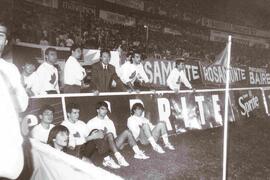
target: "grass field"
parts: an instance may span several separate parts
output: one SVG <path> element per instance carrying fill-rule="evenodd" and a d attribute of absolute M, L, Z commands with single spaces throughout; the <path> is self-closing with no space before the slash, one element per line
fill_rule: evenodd
<path fill-rule="evenodd" d="M 131 165 L 125 168 L 123 167 L 119 170 L 108 170 L 126 179 L 139 180 L 149 179 L 154 180 L 193 179 L 205 180 L 212 179 L 222 179 L 222 151 L 223 131 L 222 127 L 218 128 L 198 131 L 190 131 L 184 134 L 171 137 L 172 143 L 176 146 L 176 151 L 171 151 L 167 150 L 165 154 L 160 155 L 155 152 L 148 146 L 142 148 L 151 159 L 145 160 L 137 160 L 133 158 L 133 151 L 129 148 L 124 149 L 123 154 Z M 257 179 L 270 179 L 270 119 L 262 118 L 252 120 L 235 122 L 230 124 L 229 129 L 230 136 L 229 140 L 228 167 L 228 179 L 252 180 Z"/>

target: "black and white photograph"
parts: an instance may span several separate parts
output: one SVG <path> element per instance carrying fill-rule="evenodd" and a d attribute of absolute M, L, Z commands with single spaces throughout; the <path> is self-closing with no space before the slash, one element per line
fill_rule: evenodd
<path fill-rule="evenodd" d="M 0 145 L 0 180 L 120 180 L 124 179 L 131 180 L 264 180 L 270 178 L 270 65 L 270 0 L 81 0 L 0 0 Z"/>

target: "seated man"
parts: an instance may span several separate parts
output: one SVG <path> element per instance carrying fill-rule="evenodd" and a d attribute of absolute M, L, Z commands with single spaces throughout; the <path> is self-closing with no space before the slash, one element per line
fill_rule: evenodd
<path fill-rule="evenodd" d="M 115 81 L 117 86 L 119 87 L 121 91 L 127 90 L 126 89 L 126 88 L 116 73 L 115 68 L 113 65 L 109 64 L 111 56 L 110 51 L 108 50 L 101 50 L 100 55 L 100 61 L 92 65 L 91 76 L 92 88 L 97 95 L 99 91 L 100 92 L 108 92 L 112 91 L 112 82 Z"/>
<path fill-rule="evenodd" d="M 38 125 L 34 126 L 34 127 L 31 132 L 31 137 L 35 139 L 41 141 L 39 142 L 47 143 L 48 137 L 50 130 L 55 126 L 52 124 L 53 120 L 53 115 L 54 111 L 55 111 L 53 107 L 48 105 L 44 105 L 40 110 L 39 113 L 39 117 L 41 121 Z"/>
<path fill-rule="evenodd" d="M 165 152 L 161 146 L 156 143 L 160 136 L 161 136 L 164 142 L 166 148 L 170 149 L 171 150 L 175 150 L 175 149 L 171 144 L 169 141 L 165 122 L 161 122 L 161 121 L 155 126 L 147 119 L 143 116 L 144 106 L 140 103 L 136 103 L 132 106 L 131 113 L 132 115 L 128 118 L 127 123 L 128 128 L 129 128 L 133 135 L 135 139 L 145 145 L 150 143 L 154 150 L 161 154 Z"/>
<path fill-rule="evenodd" d="M 120 166 L 129 166 L 124 157 L 120 154 L 119 149 L 122 149 L 124 146 L 124 144 L 127 140 L 129 145 L 131 147 L 135 153 L 134 158 L 139 159 L 148 159 L 149 157 L 145 155 L 143 151 L 141 151 L 137 145 L 135 140 L 129 130 L 126 130 L 123 132 L 118 136 L 117 136 L 115 127 L 113 121 L 108 118 L 107 114 L 109 110 L 106 102 L 98 102 L 96 108 L 97 112 L 97 116 L 92 119 L 88 121 L 87 125 L 90 130 L 92 130 L 96 129 L 103 133 L 104 137 L 104 138 L 101 139 L 104 141 L 109 142 L 109 149 L 112 151 Z M 104 158 L 103 165 L 107 166 L 111 163 L 115 163 L 111 157 L 109 156 L 108 156 Z"/>
<path fill-rule="evenodd" d="M 80 108 L 77 104 L 71 103 L 69 104 L 68 104 L 66 109 L 67 113 L 67 120 L 65 120 L 60 124 L 68 128 L 70 134 L 69 135 L 69 147 L 74 150 L 71 154 L 79 158 L 83 159 L 87 158 L 91 158 L 92 154 L 95 152 L 96 148 L 96 143 L 98 143 L 98 138 L 103 138 L 103 134 L 99 132 L 95 131 L 90 132 L 90 131 L 87 126 L 83 121 L 79 120 L 79 116 Z M 108 152 L 104 151 L 99 151 L 101 155 L 102 154 L 106 154 Z"/>

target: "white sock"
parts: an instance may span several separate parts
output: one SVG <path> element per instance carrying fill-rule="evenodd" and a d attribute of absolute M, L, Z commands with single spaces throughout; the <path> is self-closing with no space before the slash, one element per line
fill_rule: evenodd
<path fill-rule="evenodd" d="M 134 145 L 132 148 L 135 153 L 136 154 L 140 154 L 141 152 L 141 151 L 137 145 Z"/>
<path fill-rule="evenodd" d="M 157 144 L 152 136 L 148 138 L 148 140 L 152 146 L 153 147 L 157 145 Z"/>
<path fill-rule="evenodd" d="M 164 143 L 165 144 L 169 144 L 168 135 L 169 134 L 166 134 L 162 135 L 162 136 Z"/>
<path fill-rule="evenodd" d="M 111 159 L 111 157 L 109 156 L 107 156 L 103 158 L 105 159 L 103 160 L 107 161 Z"/>
<path fill-rule="evenodd" d="M 121 159 L 122 158 L 122 154 L 121 156 L 120 152 L 116 152 L 115 154 L 114 152 L 114 156 L 117 158 L 115 159 Z"/>

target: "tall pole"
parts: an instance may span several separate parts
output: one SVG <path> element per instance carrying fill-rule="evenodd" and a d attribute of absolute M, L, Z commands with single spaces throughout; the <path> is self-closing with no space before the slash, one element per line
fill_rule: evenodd
<path fill-rule="evenodd" d="M 228 40 L 228 49 L 227 47 L 228 52 L 227 56 L 226 73 L 226 80 L 225 97 L 225 107 L 224 120 L 224 124 L 223 141 L 223 167 L 222 180 L 226 180 L 227 176 L 227 158 L 228 140 L 228 111 L 229 93 L 229 89 L 230 73 L 230 69 L 231 45 L 231 35 L 229 35 Z"/>

